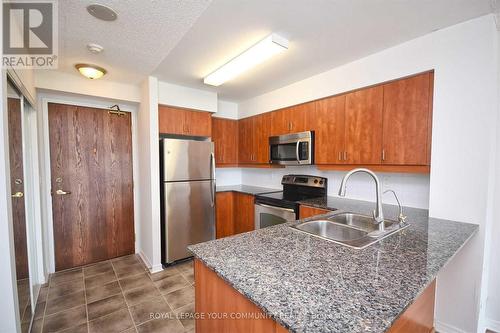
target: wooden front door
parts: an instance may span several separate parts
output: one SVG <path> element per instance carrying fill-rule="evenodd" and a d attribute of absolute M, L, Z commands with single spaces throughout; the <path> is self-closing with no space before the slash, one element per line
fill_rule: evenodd
<path fill-rule="evenodd" d="M 135 248 L 133 210 L 132 152 L 131 116 L 129 112 L 122 115 L 111 114 L 103 109 L 48 103 L 50 149 L 53 223 L 56 271 L 134 253 Z"/>

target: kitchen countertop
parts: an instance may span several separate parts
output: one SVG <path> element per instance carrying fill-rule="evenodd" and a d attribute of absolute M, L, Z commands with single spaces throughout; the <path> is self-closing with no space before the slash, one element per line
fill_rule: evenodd
<path fill-rule="evenodd" d="M 189 247 L 195 256 L 246 297 L 286 328 L 293 332 L 385 332 L 405 309 L 415 300 L 436 277 L 441 269 L 478 229 L 477 225 L 433 218 L 429 218 L 427 209 L 404 208 L 410 227 L 362 250 L 351 249 L 295 230 L 288 227 L 299 222 L 292 222 L 195 245 Z M 302 203 L 322 208 L 370 214 L 375 207 L 375 203 L 332 197 L 322 200 L 307 200 Z M 397 216 L 397 206 L 384 205 L 384 214 L 388 219 Z"/>
<path fill-rule="evenodd" d="M 282 190 L 278 189 L 275 189 L 259 187 L 254 186 L 242 185 L 233 185 L 231 186 L 217 186 L 216 188 L 216 192 L 228 192 L 232 191 L 237 192 L 253 195 L 255 195 L 272 192 L 278 192 Z"/>

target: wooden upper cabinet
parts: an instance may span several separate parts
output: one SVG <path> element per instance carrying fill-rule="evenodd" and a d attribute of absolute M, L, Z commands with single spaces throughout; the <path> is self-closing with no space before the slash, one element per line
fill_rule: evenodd
<path fill-rule="evenodd" d="M 311 115 L 314 111 L 315 107 L 315 102 L 306 103 L 286 108 L 280 110 L 271 112 L 271 126 L 270 135 L 274 136 L 311 130 L 310 122 Z"/>
<path fill-rule="evenodd" d="M 159 105 L 159 133 L 166 134 L 185 134 L 186 129 L 185 122 L 185 110 L 168 106 Z"/>
<path fill-rule="evenodd" d="M 270 133 L 270 125 L 271 113 L 265 113 L 259 115 L 239 120 L 239 163 L 244 164 L 265 164 L 269 163 L 269 145 L 268 140 Z"/>
<path fill-rule="evenodd" d="M 310 102 L 291 107 L 289 112 L 290 128 L 290 133 L 294 133 L 307 131 L 311 130 L 311 117 L 315 110 L 316 105 L 315 102 Z"/>
<path fill-rule="evenodd" d="M 159 105 L 159 132 L 162 134 L 170 134 L 185 135 L 211 137 L 211 126 L 211 112 L 199 111 L 192 110 L 169 106 Z"/>
<path fill-rule="evenodd" d="M 189 135 L 198 136 L 210 137 L 212 135 L 211 118 L 212 113 L 208 112 L 194 111 L 186 111 L 186 116 L 185 118 L 187 129 Z"/>
<path fill-rule="evenodd" d="M 214 143 L 215 153 L 216 166 L 235 165 L 238 163 L 238 121 L 236 120 L 213 117 L 212 120 L 212 140 Z"/>
<path fill-rule="evenodd" d="M 257 116 L 253 117 L 253 131 L 254 135 L 252 139 L 253 143 L 254 158 L 253 162 L 259 164 L 265 164 L 269 163 L 270 156 L 269 155 L 269 139 L 271 128 L 271 113 L 265 113 Z"/>
<path fill-rule="evenodd" d="M 247 164 L 252 163 L 253 151 L 253 135 L 254 137 L 253 128 L 253 118 L 247 118 L 239 120 L 238 125 L 239 136 L 238 137 L 238 162 L 243 164 Z"/>
<path fill-rule="evenodd" d="M 280 110 L 274 111 L 270 113 L 270 119 L 271 123 L 270 136 L 276 136 L 286 134 L 290 132 L 290 124 L 289 120 L 290 112 L 291 108 L 286 108 Z"/>
<path fill-rule="evenodd" d="M 350 93 L 346 95 L 345 118 L 345 147 L 346 155 L 343 161 L 348 164 L 381 164 L 382 156 L 382 130 L 383 108 L 383 86 L 375 86 L 375 87 L 363 89 Z"/>
<path fill-rule="evenodd" d="M 431 85 L 433 73 L 425 73 L 416 76 L 392 82 L 384 85 L 383 130 L 383 146 L 382 163 L 394 165 L 429 165 L 430 148 L 431 114 L 432 105 L 431 104 Z"/>
<path fill-rule="evenodd" d="M 345 95 L 331 97 L 317 101 L 315 109 L 311 114 L 310 121 L 310 127 L 315 133 L 315 164 L 338 164 L 344 162 L 345 142 Z"/>

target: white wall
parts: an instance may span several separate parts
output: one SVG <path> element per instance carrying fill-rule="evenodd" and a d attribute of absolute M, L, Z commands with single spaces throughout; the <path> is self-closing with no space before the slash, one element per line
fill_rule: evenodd
<path fill-rule="evenodd" d="M 500 243 L 498 238 L 500 234 L 500 205 L 497 204 L 500 202 L 500 117 L 500 89 L 497 90 L 499 103 L 498 110 L 497 128 L 496 165 L 496 171 L 495 186 L 493 198 L 494 211 L 491 226 L 491 231 L 487 233 L 487 242 L 489 251 L 489 255 L 486 259 L 490 265 L 489 267 L 487 280 L 488 282 L 488 288 L 485 294 L 485 327 L 500 332 L 500 247 Z M 498 63 L 500 63 L 500 52 L 498 52 L 500 45 L 500 15 L 499 18 L 497 36 L 498 40 L 497 47 L 498 57 Z M 500 67 L 498 73 L 498 85 L 500 88 Z"/>
<path fill-rule="evenodd" d="M 213 112 L 217 112 L 218 103 L 217 97 L 217 93 L 198 89 L 190 88 L 169 83 L 158 81 L 158 100 L 159 104 L 189 108 L 193 109 Z"/>
<path fill-rule="evenodd" d="M 105 79 L 97 80 L 91 80 L 86 78 L 79 74 L 75 70 L 75 74 L 71 74 L 52 70 L 38 70 L 34 81 L 37 88 L 41 89 L 85 95 L 125 101 L 136 102 L 141 102 L 141 95 L 139 86 L 135 85 L 110 81 Z"/>
<path fill-rule="evenodd" d="M 159 163 L 158 102 L 158 80 L 154 77 L 149 76 L 141 85 L 141 102 L 138 116 L 139 150 L 139 178 L 136 185 L 139 189 L 140 195 L 139 214 L 140 218 L 137 239 L 139 243 L 139 253 L 150 268 L 153 273 L 162 269 L 161 262 L 160 214 Z"/>
<path fill-rule="evenodd" d="M 213 116 L 216 117 L 232 119 L 238 119 L 238 104 L 236 103 L 222 100 L 218 100 L 218 104 L 217 111 Z"/>
<path fill-rule="evenodd" d="M 305 167 L 288 167 L 281 169 L 242 169 L 242 183 L 245 184 L 280 189 L 282 188 L 281 181 L 283 175 L 288 174 L 307 174 L 316 175 L 328 178 L 328 196 L 337 196 L 341 180 L 345 172 L 343 171 L 322 171 L 313 166 Z M 380 173 L 379 176 L 383 190 L 392 189 L 396 191 L 400 200 L 405 206 L 428 209 L 429 195 L 429 176 L 424 174 L 402 174 Z M 367 175 L 360 174 L 352 177 L 349 181 L 347 188 L 347 197 L 349 198 L 370 201 L 375 201 L 375 185 L 371 177 Z M 397 204 L 392 195 L 383 196 L 384 203 Z"/>
<path fill-rule="evenodd" d="M 240 116 L 244 117 L 303 102 L 431 69 L 435 69 L 432 159 L 429 208 L 431 216 L 480 224 L 480 231 L 440 274 L 438 281 L 436 320 L 436 328 L 444 332 L 454 330 L 475 333 L 478 320 L 485 227 L 488 216 L 487 200 L 494 161 L 492 157 L 497 109 L 496 93 L 497 83 L 496 31 L 493 16 L 488 15 L 438 31 L 274 91 L 240 103 L 239 108 Z M 243 181 L 247 178 L 244 170 Z M 425 184 L 423 179 L 419 186 Z"/>

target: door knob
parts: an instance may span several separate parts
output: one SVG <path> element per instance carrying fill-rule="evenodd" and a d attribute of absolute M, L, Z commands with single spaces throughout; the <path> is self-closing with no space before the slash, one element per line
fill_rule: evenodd
<path fill-rule="evenodd" d="M 13 194 L 10 196 L 13 198 L 21 198 L 25 195 L 24 194 L 23 192 L 17 192 Z"/>
<path fill-rule="evenodd" d="M 67 195 L 71 194 L 71 191 L 64 191 L 60 189 L 56 190 L 56 195 Z"/>

